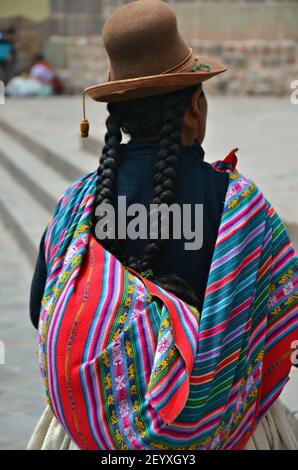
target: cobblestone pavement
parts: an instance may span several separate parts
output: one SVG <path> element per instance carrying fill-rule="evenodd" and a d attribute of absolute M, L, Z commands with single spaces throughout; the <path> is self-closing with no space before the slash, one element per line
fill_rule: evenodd
<path fill-rule="evenodd" d="M 28 305 L 29 288 L 32 270 L 26 258 L 20 250 L 5 227 L 0 222 L 0 261 L 1 269 L 0 288 L 1 292 L 0 299 L 0 340 L 4 342 L 5 348 L 5 364 L 0 364 L 0 449 L 23 449 L 26 445 L 38 418 L 44 408 L 42 384 L 38 369 L 36 354 L 36 333 L 29 320 Z"/>

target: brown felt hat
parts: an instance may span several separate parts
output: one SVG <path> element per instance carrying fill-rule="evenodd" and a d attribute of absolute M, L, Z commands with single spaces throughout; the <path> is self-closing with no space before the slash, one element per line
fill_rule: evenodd
<path fill-rule="evenodd" d="M 120 7 L 108 18 L 104 25 L 102 34 L 103 42 L 109 58 L 110 65 L 107 82 L 88 87 L 83 91 L 97 101 L 109 102 L 116 101 L 123 101 L 165 93 L 197 84 L 225 71 L 227 67 L 219 63 L 211 57 L 195 55 L 178 31 L 176 15 L 164 1 L 158 0 L 137 0 Z"/>

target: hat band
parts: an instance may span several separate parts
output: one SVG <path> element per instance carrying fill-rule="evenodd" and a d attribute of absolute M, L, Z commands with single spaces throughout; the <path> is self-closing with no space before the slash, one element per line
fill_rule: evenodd
<path fill-rule="evenodd" d="M 160 73 L 161 74 L 166 74 L 174 72 L 184 71 L 189 66 L 190 60 L 192 57 L 192 52 L 193 54 L 192 48 L 189 48 L 189 52 L 186 58 L 178 64 L 171 68 L 165 71 Z"/>
<path fill-rule="evenodd" d="M 161 75 L 176 72 L 182 72 L 185 70 L 189 70 L 191 64 L 192 66 L 193 64 L 194 59 L 196 62 L 197 58 L 196 55 L 194 58 L 192 48 L 189 48 L 189 51 L 187 57 L 182 61 L 178 64 L 171 68 L 165 71 L 159 73 L 158 75 Z M 107 77 L 109 82 L 111 81 L 110 78 L 110 69 L 108 69 L 107 72 Z"/>

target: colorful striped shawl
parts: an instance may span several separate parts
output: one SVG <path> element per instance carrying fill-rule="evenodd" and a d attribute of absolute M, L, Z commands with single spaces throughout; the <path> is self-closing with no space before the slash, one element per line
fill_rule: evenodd
<path fill-rule="evenodd" d="M 96 172 L 88 174 L 69 187 L 58 202 L 46 236 L 46 257 L 48 273 L 39 326 L 39 362 L 49 403 L 55 415 L 66 431 L 81 449 L 239 449 L 243 447 L 261 418 L 281 392 L 288 379 L 291 363 L 291 345 L 298 337 L 298 261 L 281 220 L 253 182 L 232 169 L 230 158 L 212 165 L 218 170 L 229 172 L 229 184 L 209 275 L 202 312 L 198 312 L 171 294 L 124 268 L 119 261 L 94 240 L 91 231 Z"/>

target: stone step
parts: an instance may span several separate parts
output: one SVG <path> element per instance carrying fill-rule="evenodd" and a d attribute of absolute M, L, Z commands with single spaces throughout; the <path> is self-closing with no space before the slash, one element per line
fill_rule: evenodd
<path fill-rule="evenodd" d="M 82 153 L 75 156 L 73 152 L 69 153 L 64 151 L 59 142 L 59 137 L 55 140 L 46 141 L 43 136 L 36 134 L 33 135 L 20 128 L 20 126 L 12 124 L 9 120 L 0 119 L 0 129 L 4 133 L 45 164 L 58 172 L 67 180 L 72 181 L 80 177 L 87 172 L 96 168 L 97 163 L 95 158 L 90 155 L 90 153 Z"/>
<path fill-rule="evenodd" d="M 38 248 L 42 234 L 50 218 L 50 212 L 46 210 L 40 205 L 39 201 L 35 198 L 21 185 L 16 184 L 16 181 L 6 168 L 0 165 L 0 178 L 1 182 L 0 203 L 0 215 L 3 222 L 10 230 L 17 242 L 24 252 L 31 263 L 35 263 Z"/>
<path fill-rule="evenodd" d="M 12 120 L 13 114 L 6 119 L 0 118 L 0 160 L 1 178 L 4 182 L 2 186 L 2 192 L 0 200 L 0 213 L 2 218 L 31 262 L 35 261 L 40 238 L 45 227 L 60 196 L 69 184 L 89 171 L 96 168 L 97 163 L 95 158 L 79 150 L 79 145 L 74 142 L 65 146 L 65 141 L 62 141 L 63 131 L 58 135 L 56 140 L 31 122 L 29 126 L 24 125 L 24 116 L 17 113 L 17 109 L 14 109 L 16 120 Z M 32 230 L 27 230 L 25 223 L 28 218 Z M 22 217 L 22 206 L 24 206 L 24 217 Z M 36 132 L 32 132 L 35 127 Z"/>
<path fill-rule="evenodd" d="M 44 208 L 49 211 L 52 211 L 59 197 L 64 191 L 69 183 L 64 177 L 50 167 L 46 165 L 39 159 L 1 130 L 0 131 L 0 163 L 11 175 L 15 180 L 19 186 L 21 186 Z"/>

